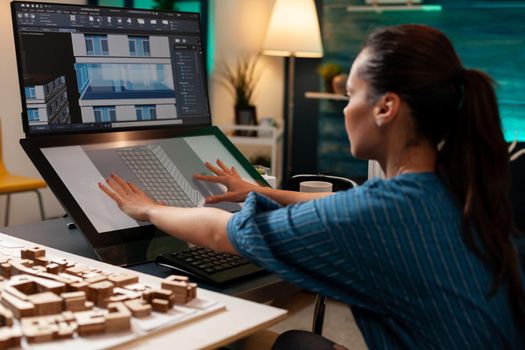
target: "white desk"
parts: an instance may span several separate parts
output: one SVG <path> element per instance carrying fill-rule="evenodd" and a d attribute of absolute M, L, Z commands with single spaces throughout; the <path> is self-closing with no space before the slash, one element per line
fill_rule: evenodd
<path fill-rule="evenodd" d="M 199 288 L 198 294 L 204 298 L 221 302 L 226 305 L 226 310 L 217 312 L 211 315 L 176 326 L 167 328 L 157 333 L 144 337 L 116 347 L 120 349 L 213 349 L 230 343 L 256 331 L 266 328 L 284 319 L 287 312 L 281 309 L 248 301 Z M 51 248 L 40 245 L 50 254 L 63 257 L 69 260 L 95 267 L 105 271 L 130 272 L 125 269 Z M 147 274 L 137 273 L 141 281 L 147 284 L 159 285 L 161 279 Z M 35 243 L 10 236 L 0 233 L 0 239 L 6 239 L 27 246 L 34 246 Z"/>

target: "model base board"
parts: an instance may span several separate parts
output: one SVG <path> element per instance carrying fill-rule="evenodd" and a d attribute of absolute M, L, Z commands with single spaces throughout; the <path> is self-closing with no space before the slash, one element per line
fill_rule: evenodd
<path fill-rule="evenodd" d="M 141 283 L 138 276 L 127 272 L 104 271 L 100 269 L 59 257 L 47 256 L 44 248 L 38 246 L 21 247 L 14 240 L 0 239 L 0 348 L 49 349 L 59 346 L 75 346 L 75 350 L 92 349 L 101 349 L 118 345 L 175 325 L 225 309 L 223 304 L 198 297 L 196 284 L 189 281 L 187 277 L 173 275 L 162 280 L 160 287 Z"/>

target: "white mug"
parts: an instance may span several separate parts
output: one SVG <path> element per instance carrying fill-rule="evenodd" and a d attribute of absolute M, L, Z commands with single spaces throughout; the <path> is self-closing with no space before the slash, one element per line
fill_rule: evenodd
<path fill-rule="evenodd" d="M 333 187 L 332 183 L 324 181 L 304 181 L 300 183 L 300 192 L 331 192 L 333 191 Z"/>

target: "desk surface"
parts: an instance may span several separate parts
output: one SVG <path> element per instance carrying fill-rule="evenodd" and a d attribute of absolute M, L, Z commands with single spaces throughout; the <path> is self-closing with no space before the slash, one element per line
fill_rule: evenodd
<path fill-rule="evenodd" d="M 90 259 L 99 260 L 90 245 L 78 229 L 68 229 L 67 224 L 72 221 L 68 218 L 59 218 L 34 223 L 0 228 L 0 232 L 7 234 L 14 237 L 26 240 Z M 227 285 L 227 287 L 221 288 L 207 285 L 203 283 L 198 284 L 204 288 L 257 302 L 266 302 L 281 296 L 290 295 L 296 293 L 299 289 L 293 285 L 280 279 L 278 276 L 268 273 Z M 130 269 L 142 273 L 162 278 L 166 277 L 174 273 L 170 269 L 159 266 L 153 263 L 146 263 L 127 267 Z"/>
<path fill-rule="evenodd" d="M 204 299 L 217 301 L 225 305 L 226 309 L 212 313 L 176 326 L 168 327 L 161 331 L 138 338 L 132 338 L 126 343 L 118 346 L 119 349 L 165 349 L 169 348 L 184 349 L 210 349 L 231 343 L 261 329 L 266 328 L 286 317 L 286 311 L 278 308 L 252 302 L 199 288 L 197 294 Z M 48 255 L 60 256 L 69 260 L 109 272 L 125 272 L 125 269 L 48 247 L 45 247 Z M 154 286 L 160 286 L 161 279 L 153 276 L 137 273 L 141 282 Z M 13 243 L 29 247 L 37 243 L 11 237 L 9 238 L 9 246 Z M 5 239 L 6 235 L 0 234 L 0 239 Z"/>

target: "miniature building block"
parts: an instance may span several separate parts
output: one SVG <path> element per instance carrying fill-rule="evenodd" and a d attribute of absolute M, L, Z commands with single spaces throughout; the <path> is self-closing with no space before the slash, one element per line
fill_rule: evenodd
<path fill-rule="evenodd" d="M 77 291 L 75 292 L 70 292 L 62 293 L 60 296 L 65 299 L 63 300 L 72 299 L 86 299 L 86 293 L 82 291 Z"/>
<path fill-rule="evenodd" d="M 142 297 L 142 293 L 125 289 L 123 288 L 116 287 L 113 291 L 113 295 L 106 299 L 104 299 L 103 304 L 105 305 L 115 302 L 123 302 L 129 300 L 135 299 L 139 299 Z M 104 307 L 103 305 L 101 306 Z"/>
<path fill-rule="evenodd" d="M 16 288 L 16 287 L 8 285 L 4 287 L 4 291 L 10 294 L 11 295 L 16 297 L 21 300 L 28 301 L 28 299 L 27 295 L 30 294 L 31 290 L 27 293 L 21 291 Z"/>
<path fill-rule="evenodd" d="M 112 274 L 108 276 L 108 280 L 113 283 L 116 287 L 121 287 L 126 285 L 138 283 L 138 276 L 136 275 L 124 273 L 120 273 L 116 274 Z"/>
<path fill-rule="evenodd" d="M 36 275 L 36 276 L 44 279 L 62 283 L 62 284 L 67 285 L 73 283 L 80 281 L 76 279 L 72 279 L 67 277 L 62 274 L 59 275 L 46 272 L 42 271 L 43 272 L 36 272 L 32 269 L 30 274 Z"/>
<path fill-rule="evenodd" d="M 30 302 L 20 299 L 8 293 L 5 290 L 0 293 L 1 298 L 0 302 L 6 307 L 10 309 L 17 318 L 25 317 L 29 317 L 34 315 L 35 311 L 34 305 Z"/>
<path fill-rule="evenodd" d="M 70 284 L 69 285 L 69 290 L 74 291 L 82 291 L 86 293 L 87 293 L 88 285 L 87 283 L 83 282 L 78 282 Z"/>
<path fill-rule="evenodd" d="M 89 267 L 85 266 L 75 266 L 67 268 L 65 270 L 66 273 L 81 277 L 85 272 L 86 273 L 90 271 Z"/>
<path fill-rule="evenodd" d="M 22 320 L 22 327 L 23 333 L 29 343 L 36 343 L 45 342 L 53 340 L 53 335 L 57 332 L 57 328 L 56 324 L 49 322 L 46 318 L 34 317 L 30 317 L 32 318 Z"/>
<path fill-rule="evenodd" d="M 150 289 L 152 290 L 145 291 L 143 294 L 143 299 L 150 303 L 151 304 L 154 299 L 158 299 L 165 300 L 168 302 L 168 306 L 169 308 L 173 307 L 174 301 L 173 292 L 163 289 Z"/>
<path fill-rule="evenodd" d="M 46 266 L 49 262 L 49 260 L 45 257 L 38 257 L 34 259 L 34 263 L 37 265 L 42 266 Z"/>
<path fill-rule="evenodd" d="M 169 311 L 170 307 L 169 306 L 169 301 L 167 300 L 154 298 L 151 302 L 152 307 L 154 311 L 165 313 Z"/>
<path fill-rule="evenodd" d="M 68 323 L 63 321 L 57 323 L 58 329 L 56 334 L 54 335 L 55 339 L 59 339 L 72 338 L 77 328 L 77 327 L 76 323 Z"/>
<path fill-rule="evenodd" d="M 106 331 L 107 333 L 123 331 L 131 329 L 131 313 L 129 309 L 122 303 L 109 303 L 108 306 L 108 312 L 109 312 L 106 316 Z"/>
<path fill-rule="evenodd" d="M 34 271 L 30 268 L 32 265 L 32 261 L 28 260 L 22 260 L 18 262 L 16 261 L 10 261 L 11 268 L 10 275 L 27 274 L 34 274 Z M 29 265 L 31 266 L 26 266 Z"/>
<path fill-rule="evenodd" d="M 52 263 L 57 264 L 59 268 L 59 272 L 64 272 L 68 264 L 67 260 L 63 258 L 59 258 L 59 259 L 52 260 Z"/>
<path fill-rule="evenodd" d="M 15 276 L 10 280 L 9 284 L 22 292 L 26 294 L 31 294 L 48 291 L 59 294 L 65 291 L 66 287 L 64 283 L 57 281 L 39 277 L 38 276 L 28 275 L 23 274 Z"/>
<path fill-rule="evenodd" d="M 104 300 L 108 298 L 113 295 L 113 283 L 106 281 L 95 283 L 88 286 L 87 296 L 88 300 L 92 301 L 98 306 L 104 306 Z"/>
<path fill-rule="evenodd" d="M 74 317 L 72 313 L 63 313 L 57 315 L 33 317 L 25 318 L 21 319 L 21 324 L 23 332 L 28 342 L 31 343 L 50 341 L 57 339 L 71 338 L 77 328 L 77 325 Z"/>
<path fill-rule="evenodd" d="M 164 279 L 161 283 L 161 288 L 172 291 L 174 294 L 174 303 L 186 303 L 195 298 L 196 296 L 197 284 L 193 283 L 189 283 L 189 279 L 187 277 L 183 276 L 172 275 Z"/>
<path fill-rule="evenodd" d="M 24 259 L 34 260 L 38 258 L 45 257 L 45 251 L 43 248 L 36 246 L 37 247 L 22 249 L 21 252 L 21 258 Z"/>
<path fill-rule="evenodd" d="M 0 305 L 0 327 L 6 327 L 4 326 L 11 327 L 13 324 L 13 314 L 11 310 L 6 308 L 2 305 Z"/>
<path fill-rule="evenodd" d="M 3 277 L 8 278 L 12 277 L 11 276 L 11 265 L 9 262 L 5 262 L 0 264 L 0 273 Z"/>
<path fill-rule="evenodd" d="M 152 306 L 145 301 L 140 299 L 136 299 L 132 300 L 126 301 L 124 303 L 126 307 L 130 310 L 133 316 L 133 317 L 140 318 L 146 317 L 150 315 L 152 310 Z"/>
<path fill-rule="evenodd" d="M 77 333 L 81 336 L 103 333 L 105 330 L 105 316 L 108 312 L 96 311 L 83 311 L 74 313 L 77 326 Z"/>
<path fill-rule="evenodd" d="M 134 283 L 136 284 L 131 284 L 123 286 L 123 288 L 134 291 L 140 291 L 140 292 L 144 291 L 148 289 L 148 287 L 140 283 Z"/>
<path fill-rule="evenodd" d="M 189 284 L 189 279 L 187 276 L 177 275 L 170 275 L 163 280 L 166 281 L 171 281 L 188 282 Z"/>
<path fill-rule="evenodd" d="M 9 327 L 1 327 L 0 330 L 0 348 L 2 349 L 6 349 L 12 347 L 20 347 L 21 339 L 21 334 L 20 330 L 11 328 Z"/>
<path fill-rule="evenodd" d="M 30 302 L 32 302 L 35 308 L 35 315 L 41 316 L 44 315 L 49 315 L 61 313 L 63 309 L 63 299 L 55 294 L 51 292 L 42 292 L 44 293 L 33 294 L 28 296 Z"/>
<path fill-rule="evenodd" d="M 60 272 L 60 268 L 58 264 L 54 263 L 51 263 L 46 266 L 46 270 L 48 273 L 57 274 Z"/>
<path fill-rule="evenodd" d="M 190 300 L 196 298 L 197 296 L 197 283 L 189 283 L 189 288 L 188 288 L 190 292 L 189 294 L 190 296 Z"/>
<path fill-rule="evenodd" d="M 93 302 L 87 302 L 86 293 L 82 291 L 74 292 L 63 293 L 60 295 L 63 299 L 63 306 L 65 310 L 74 312 L 79 311 L 83 311 L 93 308 Z"/>
<path fill-rule="evenodd" d="M 91 277 L 87 278 L 83 278 L 85 279 L 83 281 L 88 284 L 93 284 L 98 283 L 103 281 L 107 281 L 107 276 L 102 274 L 96 274 Z"/>

